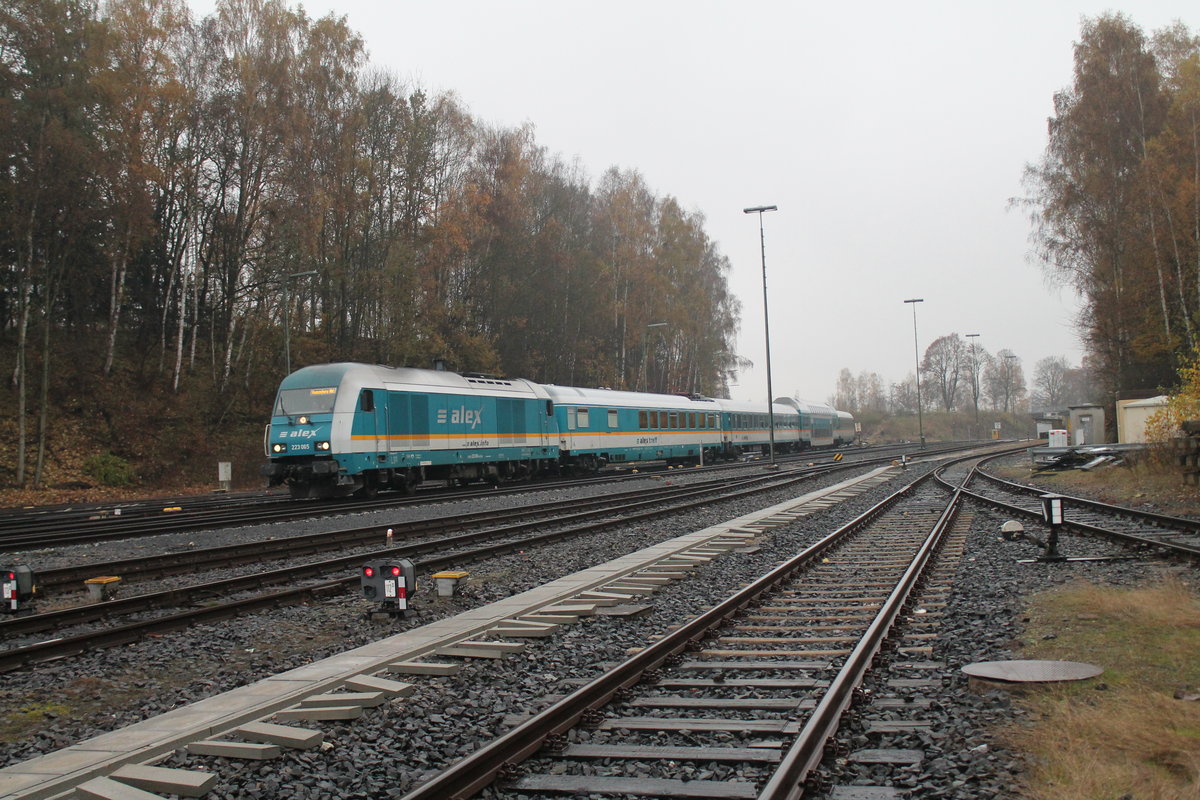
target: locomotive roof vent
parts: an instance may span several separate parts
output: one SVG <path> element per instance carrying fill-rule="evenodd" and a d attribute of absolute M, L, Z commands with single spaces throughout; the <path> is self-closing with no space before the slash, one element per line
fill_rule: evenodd
<path fill-rule="evenodd" d="M 509 386 L 513 385 L 510 380 L 500 378 L 494 375 L 479 373 L 462 373 L 462 376 L 469 382 L 483 384 Z"/>

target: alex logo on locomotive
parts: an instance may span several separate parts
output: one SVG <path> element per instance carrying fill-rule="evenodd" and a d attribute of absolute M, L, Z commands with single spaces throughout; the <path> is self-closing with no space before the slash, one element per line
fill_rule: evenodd
<path fill-rule="evenodd" d="M 452 409 L 438 409 L 436 417 L 437 424 L 462 424 L 469 425 L 473 431 L 482 422 L 483 406 L 476 410 L 469 409 L 464 406 Z"/>

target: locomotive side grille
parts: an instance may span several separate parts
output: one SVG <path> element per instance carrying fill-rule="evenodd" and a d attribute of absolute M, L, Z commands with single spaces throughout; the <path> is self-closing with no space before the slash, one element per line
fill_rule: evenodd
<path fill-rule="evenodd" d="M 497 399 L 497 430 L 500 435 L 501 442 L 509 442 L 515 445 L 522 445 L 526 443 L 525 428 L 523 414 L 524 401 L 512 399 Z"/>

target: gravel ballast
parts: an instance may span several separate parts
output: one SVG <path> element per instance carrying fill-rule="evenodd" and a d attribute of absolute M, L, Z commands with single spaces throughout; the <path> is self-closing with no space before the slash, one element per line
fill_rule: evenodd
<path fill-rule="evenodd" d="M 542 708 L 611 662 L 708 606 L 881 499 L 916 473 L 910 469 L 891 484 L 764 535 L 758 553 L 728 553 L 654 595 L 652 613 L 642 618 L 597 617 L 563 629 L 550 639 L 530 640 L 524 653 L 498 661 L 467 661 L 458 676 L 419 679 L 416 694 L 373 710 L 352 723 L 310 723 L 323 729 L 326 743 L 314 751 L 290 751 L 270 762 L 238 762 L 176 753 L 162 765 L 205 768 L 223 776 L 212 797 L 366 798 L 399 796 L 425 777 L 505 729 L 505 718 Z M 430 581 L 422 581 L 415 617 L 401 622 L 363 621 L 364 600 L 350 595 L 247 617 L 218 626 L 199 626 L 153 640 L 6 675 L 0 701 L 7 714 L 24 706 L 45 720 L 38 734 L 0 746 L 0 763 L 8 765 L 374 639 L 503 597 L 653 543 L 784 500 L 783 495 L 724 503 L 714 509 L 642 524 L 556 545 L 471 566 L 472 579 L 459 597 L 436 598 Z M 1022 608 L 1029 594 L 1072 579 L 1127 586 L 1159 577 L 1168 567 L 1153 561 L 1072 562 L 1068 565 L 1020 564 L 1016 560 L 1037 554 L 1032 544 L 999 540 L 1000 517 L 976 512 L 956 587 L 936 644 L 938 660 L 946 663 L 945 696 L 939 698 L 937 735 L 915 745 L 930 755 L 900 786 L 926 797 L 967 798 L 1013 795 L 1023 765 L 1018 755 L 1006 753 L 991 739 L 989 728 L 1018 719 L 1020 713 L 1003 693 L 970 693 L 958 668 L 970 662 L 1013 657 L 1012 645 L 1021 635 Z M 1061 544 L 1071 555 L 1114 552 L 1113 545 L 1085 543 L 1068 534 Z M 204 534 L 186 533 L 187 540 L 208 547 L 240 532 L 239 542 L 262 533 L 222 531 L 211 544 Z M 839 784 L 868 781 L 872 775 L 847 773 L 843 764 Z"/>

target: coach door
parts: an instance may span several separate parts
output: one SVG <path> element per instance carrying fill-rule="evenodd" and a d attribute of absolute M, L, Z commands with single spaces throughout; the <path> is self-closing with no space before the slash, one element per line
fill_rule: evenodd
<path fill-rule="evenodd" d="M 546 399 L 544 403 L 543 413 L 536 414 L 537 419 L 538 439 L 538 446 L 545 448 L 554 447 L 551 438 L 554 427 L 554 405 L 552 400 Z"/>
<path fill-rule="evenodd" d="M 360 392 L 358 421 L 355 439 L 361 448 L 376 454 L 385 454 L 387 449 L 386 438 L 387 425 L 386 420 L 386 405 L 384 401 L 384 393 L 371 389 L 364 389 Z"/>

